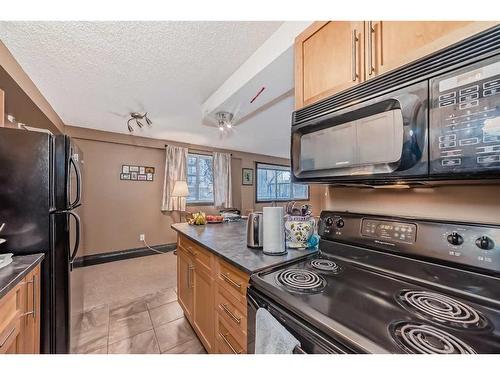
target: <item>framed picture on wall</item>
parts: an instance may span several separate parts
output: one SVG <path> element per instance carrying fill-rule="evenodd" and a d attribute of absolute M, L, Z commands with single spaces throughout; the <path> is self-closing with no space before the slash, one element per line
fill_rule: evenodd
<path fill-rule="evenodd" d="M 253 185 L 254 177 L 254 170 L 250 168 L 243 168 L 242 171 L 242 185 Z"/>

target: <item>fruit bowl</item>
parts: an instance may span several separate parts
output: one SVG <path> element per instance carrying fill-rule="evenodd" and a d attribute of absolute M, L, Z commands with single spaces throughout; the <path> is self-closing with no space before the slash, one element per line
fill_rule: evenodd
<path fill-rule="evenodd" d="M 212 224 L 222 223 L 224 219 L 224 217 L 220 215 L 207 215 L 206 217 L 207 223 Z"/>
<path fill-rule="evenodd" d="M 188 224 L 193 225 L 204 225 L 208 222 L 207 221 L 205 213 L 200 211 L 200 212 L 191 213 L 190 215 L 191 216 L 186 218 Z"/>

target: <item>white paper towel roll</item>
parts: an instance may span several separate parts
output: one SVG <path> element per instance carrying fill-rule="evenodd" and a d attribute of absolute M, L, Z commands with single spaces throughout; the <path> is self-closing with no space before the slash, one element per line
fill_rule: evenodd
<path fill-rule="evenodd" d="M 281 207 L 263 207 L 263 252 L 269 254 L 278 254 L 286 251 L 285 244 L 284 217 L 284 209 Z"/>

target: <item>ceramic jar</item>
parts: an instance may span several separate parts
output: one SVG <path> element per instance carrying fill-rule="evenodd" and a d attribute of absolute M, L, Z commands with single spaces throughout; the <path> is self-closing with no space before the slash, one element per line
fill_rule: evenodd
<path fill-rule="evenodd" d="M 314 234 L 315 224 L 315 219 L 311 216 L 299 216 L 285 215 L 285 222 L 286 244 L 288 248 L 307 248 L 310 237 Z"/>

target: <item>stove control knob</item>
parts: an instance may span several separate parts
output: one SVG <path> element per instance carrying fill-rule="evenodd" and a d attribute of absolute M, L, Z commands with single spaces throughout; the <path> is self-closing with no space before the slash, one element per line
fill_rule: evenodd
<path fill-rule="evenodd" d="M 477 247 L 478 247 L 483 250 L 490 250 L 494 248 L 494 241 L 490 238 L 486 236 L 482 236 L 478 238 L 477 238 L 475 242 Z"/>
<path fill-rule="evenodd" d="M 340 218 L 336 220 L 335 224 L 337 228 L 343 228 L 345 224 L 344 220 L 341 218 Z"/>
<path fill-rule="evenodd" d="M 453 232 L 447 236 L 447 241 L 451 244 L 455 246 L 461 245 L 463 242 L 464 241 L 462 236 L 456 232 Z"/>
<path fill-rule="evenodd" d="M 329 217 L 325 220 L 325 223 L 327 227 L 331 227 L 332 226 L 334 221 L 333 222 L 333 218 Z"/>

